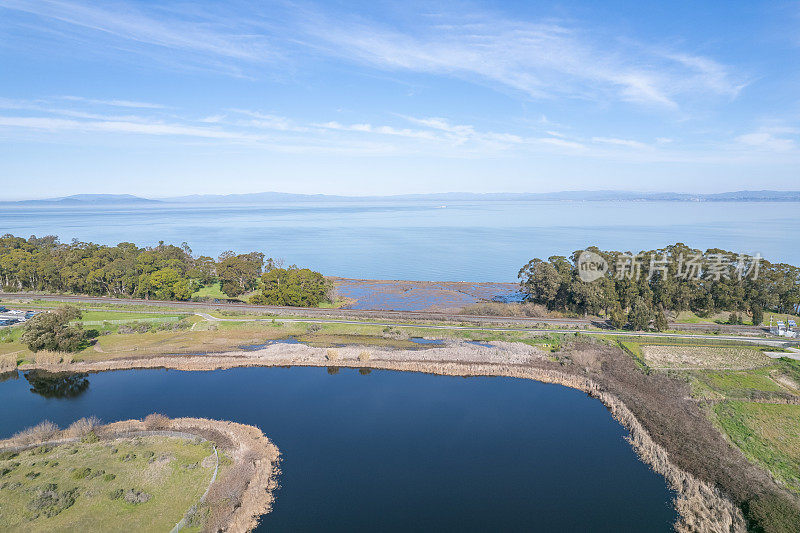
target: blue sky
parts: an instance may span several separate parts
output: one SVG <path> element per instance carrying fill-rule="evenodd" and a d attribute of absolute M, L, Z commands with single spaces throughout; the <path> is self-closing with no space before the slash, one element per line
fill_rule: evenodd
<path fill-rule="evenodd" d="M 527 192 L 585 189 L 708 192 L 745 189 L 800 189 L 800 2 L 613 2 L 229 2 L 103 2 L 3 0 L 0 11 L 0 198 L 15 199 L 93 192 L 137 194 L 154 197 L 181 194 L 274 191 L 363 195 L 442 191 Z"/>

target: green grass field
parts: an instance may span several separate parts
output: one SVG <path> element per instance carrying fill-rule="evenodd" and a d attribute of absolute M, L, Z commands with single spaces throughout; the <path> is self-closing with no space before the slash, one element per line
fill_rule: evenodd
<path fill-rule="evenodd" d="M 213 461 L 202 462 L 214 452 L 209 443 L 169 437 L 143 437 L 91 443 L 71 443 L 48 448 L 42 447 L 22 452 L 15 456 L 7 453 L 0 456 L 0 531 L 44 532 L 101 530 L 106 531 L 169 531 L 199 499 L 206 489 L 213 473 Z"/>
<path fill-rule="evenodd" d="M 111 321 L 115 322 L 124 321 L 159 321 L 164 319 L 171 320 L 175 320 L 188 315 L 184 314 L 175 314 L 136 312 L 118 311 L 83 311 L 80 322 L 96 322 Z"/>
<path fill-rule="evenodd" d="M 730 439 L 750 460 L 760 464 L 771 472 L 779 480 L 796 493 L 800 493 L 800 405 L 770 404 L 733 401 L 727 401 L 717 405 L 714 410 L 717 420 Z"/>
<path fill-rule="evenodd" d="M 231 298 L 227 295 L 221 291 L 219 281 L 210 285 L 202 287 L 192 294 L 192 298 L 226 299 Z"/>

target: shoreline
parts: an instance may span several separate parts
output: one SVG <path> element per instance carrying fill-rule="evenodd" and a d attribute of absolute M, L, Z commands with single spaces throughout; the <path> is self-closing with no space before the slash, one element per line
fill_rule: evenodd
<path fill-rule="evenodd" d="M 532 362 L 544 360 L 544 352 L 530 346 L 513 343 L 495 342 L 491 348 L 469 346 L 467 357 L 460 360 L 448 360 L 448 354 L 437 348 L 428 360 L 412 357 L 424 354 L 402 350 L 370 350 L 369 358 L 364 357 L 365 349 L 357 347 L 333 349 L 313 348 L 306 346 L 272 346 L 253 352 L 234 351 L 200 356 L 163 356 L 144 359 L 124 359 L 51 365 L 22 365 L 19 370 L 35 370 L 81 372 L 164 368 L 187 371 L 207 371 L 243 367 L 267 367 L 290 366 L 360 368 L 424 373 L 447 376 L 476 377 L 506 377 L 528 379 L 544 383 L 555 384 L 579 390 L 600 401 L 609 409 L 611 416 L 629 432 L 627 439 L 640 459 L 666 480 L 668 487 L 675 492 L 674 506 L 678 514 L 674 529 L 684 532 L 695 531 L 727 533 L 746 531 L 745 522 L 741 509 L 717 488 L 678 466 L 665 448 L 657 443 L 631 409 L 616 395 L 591 378 L 554 369 L 534 366 Z M 464 346 L 451 348 L 463 353 Z"/>

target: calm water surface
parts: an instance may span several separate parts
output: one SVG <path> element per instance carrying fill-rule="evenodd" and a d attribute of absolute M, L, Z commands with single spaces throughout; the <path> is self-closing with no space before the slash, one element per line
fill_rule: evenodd
<path fill-rule="evenodd" d="M 276 443 L 284 456 L 274 511 L 263 520 L 262 531 L 397 531 L 420 530 L 453 531 L 670 531 L 675 515 L 664 480 L 639 461 L 624 438 L 625 433 L 598 401 L 565 387 L 509 378 L 459 378 L 374 370 L 366 376 L 350 368 L 331 375 L 323 368 L 245 368 L 210 372 L 183 372 L 171 370 L 145 370 L 110 372 L 56 381 L 29 376 L 0 383 L 0 437 L 4 437 L 46 418 L 64 426 L 82 416 L 96 415 L 105 421 L 142 417 L 156 411 L 173 417 L 190 416 L 232 420 L 258 426 Z"/>
<path fill-rule="evenodd" d="M 800 248 L 791 244 L 800 230 L 797 203 L 608 202 L 500 201 L 438 203 L 427 201 L 382 201 L 376 202 L 330 201 L 249 206 L 245 205 L 160 205 L 156 207 L 0 207 L 0 232 L 24 236 L 58 234 L 64 242 L 75 238 L 110 244 L 127 241 L 150 246 L 161 240 L 171 243 L 188 242 L 195 253 L 217 256 L 224 250 L 257 251 L 333 275 L 352 278 L 470 281 L 515 281 L 519 268 L 532 258 L 568 254 L 591 245 L 622 251 L 649 250 L 680 241 L 700 249 L 719 247 L 742 253 L 759 253 L 773 261 L 800 264 Z"/>

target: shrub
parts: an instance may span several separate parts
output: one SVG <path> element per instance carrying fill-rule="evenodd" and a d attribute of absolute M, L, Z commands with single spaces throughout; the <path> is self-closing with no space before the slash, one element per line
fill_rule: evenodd
<path fill-rule="evenodd" d="M 328 349 L 326 353 L 326 359 L 330 361 L 334 361 L 339 359 L 339 354 L 338 350 L 334 349 Z"/>
<path fill-rule="evenodd" d="M 55 436 L 59 429 L 56 425 L 49 421 L 45 420 L 35 426 L 26 429 L 19 432 L 12 437 L 23 445 L 36 444 L 41 443 L 50 439 Z"/>
<path fill-rule="evenodd" d="M 35 353 L 34 360 L 37 365 L 51 365 L 68 364 L 73 362 L 73 357 L 69 354 L 53 352 L 54 351 L 44 351 Z"/>
<path fill-rule="evenodd" d="M 253 463 L 249 461 L 245 461 L 233 465 L 225 470 L 218 480 L 211 486 L 206 500 L 211 508 L 211 514 L 207 528 L 214 531 L 221 530 L 227 525 L 227 518 L 241 503 L 241 498 L 252 477 L 255 468 Z"/>
<path fill-rule="evenodd" d="M 370 352 L 366 350 L 364 350 L 359 353 L 358 358 L 360 361 L 365 362 L 369 360 L 371 356 Z"/>
<path fill-rule="evenodd" d="M 96 427 L 100 425 L 100 420 L 94 416 L 90 416 L 79 419 L 72 423 L 66 430 L 67 435 L 71 437 L 84 437 L 93 432 Z"/>
<path fill-rule="evenodd" d="M 108 473 L 103 475 L 103 481 L 108 482 L 112 481 L 116 478 L 115 474 Z"/>
<path fill-rule="evenodd" d="M 87 467 L 82 468 L 74 470 L 71 475 L 73 479 L 79 480 L 85 478 L 91 474 L 91 469 Z"/>
<path fill-rule="evenodd" d="M 81 442 L 84 443 L 90 444 L 98 442 L 100 440 L 99 438 L 94 431 L 92 431 L 87 434 L 81 438 Z"/>
<path fill-rule="evenodd" d="M 75 503 L 78 493 L 78 489 L 74 488 L 70 490 L 59 492 L 56 484 L 49 484 L 38 489 L 33 499 L 27 505 L 28 510 L 33 512 L 35 517 L 44 516 L 48 518 L 52 518 Z"/>
<path fill-rule="evenodd" d="M 151 499 L 151 495 L 143 491 L 134 489 L 128 489 L 124 494 L 123 498 L 127 503 L 136 504 L 140 504 L 145 503 Z"/>
<path fill-rule="evenodd" d="M 144 418 L 143 423 L 144 427 L 148 430 L 153 430 L 164 429 L 170 425 L 170 419 L 162 414 L 157 413 L 153 413 Z"/>
<path fill-rule="evenodd" d="M 81 314 L 80 310 L 73 306 L 65 305 L 55 311 L 51 311 L 38 314 L 27 322 L 21 340 L 31 351 L 36 352 L 43 350 L 58 352 L 75 352 L 85 347 L 85 334 L 80 324 L 71 324 L 71 322 L 80 318 Z"/>

